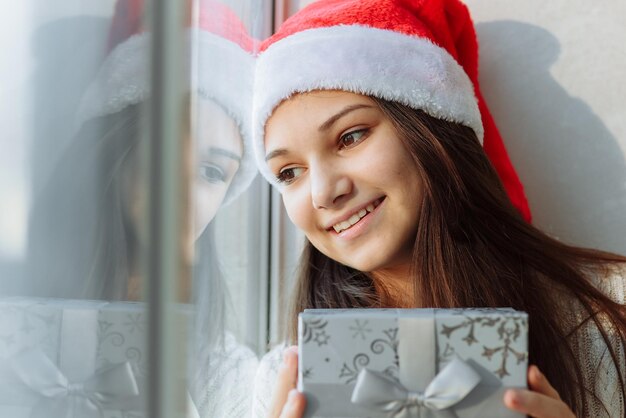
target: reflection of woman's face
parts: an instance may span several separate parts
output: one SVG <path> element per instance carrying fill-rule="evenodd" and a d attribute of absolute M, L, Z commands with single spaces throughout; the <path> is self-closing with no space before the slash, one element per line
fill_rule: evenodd
<path fill-rule="evenodd" d="M 192 129 L 193 165 L 192 181 L 193 223 L 193 235 L 196 240 L 216 214 L 239 167 L 243 150 L 241 135 L 235 121 L 230 117 L 214 102 L 206 100 L 198 100 L 196 108 L 192 109 L 195 123 Z M 133 159 L 126 167 L 127 171 L 124 175 L 128 188 L 126 192 L 130 205 L 125 209 L 130 211 L 132 227 L 138 225 L 143 212 L 142 208 L 145 198 L 142 194 L 138 182 L 137 160 Z"/>
<path fill-rule="evenodd" d="M 239 129 L 235 121 L 225 113 L 221 107 L 211 101 L 205 100 L 199 100 L 194 116 L 196 121 L 192 136 L 195 166 L 193 177 L 192 197 L 194 210 L 193 227 L 194 237 L 197 239 L 215 215 L 239 167 L 242 154 L 242 141 Z"/>

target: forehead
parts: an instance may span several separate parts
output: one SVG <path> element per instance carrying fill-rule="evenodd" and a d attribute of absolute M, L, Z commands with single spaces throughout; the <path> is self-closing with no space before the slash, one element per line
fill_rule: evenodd
<path fill-rule="evenodd" d="M 268 143 L 298 129 L 317 129 L 322 123 L 348 106 L 359 105 L 375 105 L 374 101 L 366 96 L 349 92 L 336 90 L 318 90 L 313 92 L 298 93 L 283 101 L 274 111 L 268 120 L 265 129 L 265 143 L 267 148 Z"/>
<path fill-rule="evenodd" d="M 311 116 L 324 115 L 342 108 L 348 105 L 359 104 L 365 104 L 374 105 L 373 100 L 366 96 L 359 94 L 337 90 L 317 90 L 315 91 L 295 94 L 285 100 L 275 108 L 273 113 L 268 120 L 268 125 L 277 119 L 281 119 L 285 113 L 308 111 L 312 112 Z"/>
<path fill-rule="evenodd" d="M 202 149 L 219 148 L 241 155 L 243 150 L 243 146 L 241 134 L 236 121 L 225 112 L 218 104 L 211 100 L 202 99 L 197 101 L 197 104 L 194 110 L 195 124 L 194 136 L 196 144 Z"/>

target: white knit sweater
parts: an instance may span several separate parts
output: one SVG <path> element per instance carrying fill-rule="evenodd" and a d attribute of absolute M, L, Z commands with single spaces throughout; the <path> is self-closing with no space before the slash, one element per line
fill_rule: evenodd
<path fill-rule="evenodd" d="M 610 356 L 597 328 L 590 324 L 581 329 L 572 341 L 573 347 L 583 353 L 588 360 L 585 364 L 583 372 L 588 376 L 595 376 L 596 380 L 595 393 L 599 399 L 590 398 L 591 411 L 586 418 L 617 418 L 626 416 L 626 409 L 625 400 L 618 389 L 618 379 L 617 370 L 613 367 Z M 262 358 L 256 374 L 252 404 L 252 417 L 257 418 L 266 418 L 269 411 L 273 389 L 286 344 L 282 344 L 275 347 Z M 626 265 L 622 268 L 611 270 L 608 276 L 599 277 L 595 285 L 612 299 L 622 304 L 626 304 Z M 616 340 L 613 346 L 621 362 L 619 366 L 626 376 L 626 349 Z M 562 309 L 567 309 L 574 313 L 578 311 L 576 318 L 582 318 L 582 312 L 575 302 L 570 301 L 563 303 Z M 605 405 L 609 412 L 608 415 L 601 405 Z"/>
<path fill-rule="evenodd" d="M 234 336 L 227 331 L 223 349 L 211 351 L 209 361 L 202 365 L 198 365 L 202 370 L 197 381 L 195 382 L 197 395 L 194 399 L 200 418 L 242 418 L 250 416 L 251 402 L 251 394 L 253 390 L 254 377 L 258 366 L 258 360 L 255 354 L 247 347 L 236 342 Z"/>

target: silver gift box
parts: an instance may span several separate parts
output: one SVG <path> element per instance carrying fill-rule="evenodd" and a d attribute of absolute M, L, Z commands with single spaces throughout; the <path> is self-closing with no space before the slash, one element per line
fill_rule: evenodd
<path fill-rule="evenodd" d="M 528 353 L 528 314 L 508 308 L 491 309 L 476 308 L 472 309 L 365 309 L 307 310 L 299 315 L 299 366 L 298 387 L 308 397 L 305 417 L 334 418 L 440 417 L 453 418 L 521 418 L 524 416 L 507 409 L 502 402 L 504 391 L 508 388 L 526 388 Z"/>
<path fill-rule="evenodd" d="M 144 303 L 25 298 L 0 298 L 0 417 L 22 418 L 55 418 L 60 417 L 93 418 L 140 418 L 145 417 L 147 360 L 147 314 Z M 188 319 L 191 310 L 182 308 L 183 320 Z"/>

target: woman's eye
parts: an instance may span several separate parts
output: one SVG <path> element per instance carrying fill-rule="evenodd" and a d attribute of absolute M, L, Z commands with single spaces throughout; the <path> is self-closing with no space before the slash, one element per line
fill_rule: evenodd
<path fill-rule="evenodd" d="M 225 171 L 218 166 L 211 164 L 202 164 L 199 169 L 199 173 L 203 179 L 211 183 L 226 182 L 226 175 Z"/>
<path fill-rule="evenodd" d="M 364 139 L 369 129 L 360 129 L 345 134 L 340 137 L 340 144 L 342 148 L 348 148 L 358 143 Z"/>
<path fill-rule="evenodd" d="M 301 175 L 304 169 L 299 167 L 288 168 L 282 169 L 276 177 L 279 183 L 288 184 L 292 183 L 295 180 Z"/>

